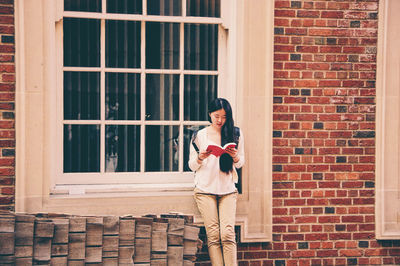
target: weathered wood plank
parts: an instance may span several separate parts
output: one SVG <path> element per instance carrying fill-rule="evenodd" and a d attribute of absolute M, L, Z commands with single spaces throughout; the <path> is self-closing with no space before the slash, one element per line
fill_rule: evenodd
<path fill-rule="evenodd" d="M 78 232 L 76 233 L 82 232 L 86 232 L 86 218 L 84 217 L 72 216 L 74 217 L 70 217 L 69 222 L 69 232 Z"/>
<path fill-rule="evenodd" d="M 40 238 L 52 238 L 54 235 L 54 223 L 50 220 L 38 220 L 38 218 L 35 222 L 34 233 L 35 238 L 39 237 Z"/>
<path fill-rule="evenodd" d="M 68 256 L 68 260 L 84 260 L 85 258 L 85 246 L 86 234 L 84 233 L 70 233 L 69 236 L 69 245 L 68 247 L 69 251 Z"/>
<path fill-rule="evenodd" d="M 118 263 L 121 264 L 133 264 L 133 260 L 134 248 L 133 246 L 120 246 L 119 248 L 119 252 Z"/>
<path fill-rule="evenodd" d="M 118 216 L 107 216 L 105 217 L 104 218 L 104 230 L 103 234 L 106 235 L 118 235 L 120 230 L 119 225 L 120 227 L 120 220 Z"/>
<path fill-rule="evenodd" d="M 43 237 L 38 237 L 34 239 L 33 253 L 33 257 L 35 261 L 50 261 L 51 255 L 51 238 Z"/>
<path fill-rule="evenodd" d="M 153 231 L 152 234 L 152 240 L 151 245 L 152 243 L 151 251 L 154 252 L 166 252 L 167 250 L 168 245 L 167 242 L 167 232 L 159 231 Z"/>
<path fill-rule="evenodd" d="M 103 258 L 103 265 L 106 266 L 118 266 L 118 258 L 116 257 L 114 258 Z"/>
<path fill-rule="evenodd" d="M 199 237 L 200 228 L 196 226 L 184 225 L 184 239 L 187 240 L 192 240 L 197 241 L 197 240 Z"/>
<path fill-rule="evenodd" d="M 0 255 L 0 265 L 14 265 L 15 261 L 15 256 L 11 255 Z"/>
<path fill-rule="evenodd" d="M 151 238 L 151 237 L 153 218 L 139 217 L 141 218 L 135 218 L 136 222 L 136 238 Z"/>
<path fill-rule="evenodd" d="M 103 239 L 103 251 L 118 251 L 119 243 L 119 237 L 117 236 L 104 236 Z"/>
<path fill-rule="evenodd" d="M 9 233 L 13 233 L 15 230 L 15 217 L 13 216 L 0 216 L 0 232 Z"/>
<path fill-rule="evenodd" d="M 54 236 L 52 242 L 54 244 L 66 244 L 68 243 L 69 227 L 69 219 L 61 219 L 55 218 L 57 219 L 52 219 L 52 220 L 54 224 Z"/>
<path fill-rule="evenodd" d="M 151 239 L 149 238 L 137 238 L 135 242 L 135 251 L 134 262 L 137 263 L 150 263 L 151 253 Z"/>
<path fill-rule="evenodd" d="M 122 246 L 133 246 L 135 241 L 135 220 L 132 218 L 121 218 L 120 220 L 119 245 Z"/>
<path fill-rule="evenodd" d="M 15 239 L 14 241 L 15 236 L 14 232 L 0 232 L 0 255 L 13 255 L 14 253 L 15 247 L 14 249 L 15 243 Z"/>
<path fill-rule="evenodd" d="M 64 266 L 68 265 L 68 262 L 67 257 L 52 257 L 50 263 L 51 266 Z"/>
<path fill-rule="evenodd" d="M 68 244 L 57 244 L 53 243 L 51 249 L 51 255 L 52 257 L 59 256 L 67 256 L 68 254 L 69 249 L 68 248 Z"/>
<path fill-rule="evenodd" d="M 184 255 L 192 256 L 196 255 L 197 251 L 197 241 L 189 240 L 185 240 L 184 243 Z"/>
<path fill-rule="evenodd" d="M 101 246 L 99 247 L 86 247 L 86 255 L 85 262 L 88 263 L 98 263 L 102 262 L 102 248 Z"/>
<path fill-rule="evenodd" d="M 32 256 L 31 257 L 23 258 L 15 258 L 15 266 L 31 266 L 33 265 Z"/>
<path fill-rule="evenodd" d="M 33 246 L 34 225 L 34 222 L 23 222 L 17 221 L 15 227 L 15 245 Z"/>
<path fill-rule="evenodd" d="M 167 254 L 168 258 L 168 266 L 182 266 L 183 264 L 183 247 L 177 246 L 170 246 L 169 245 Z"/>
<path fill-rule="evenodd" d="M 167 259 L 152 259 L 150 265 L 153 266 L 167 266 Z"/>
<path fill-rule="evenodd" d="M 29 246 L 15 246 L 15 257 L 32 257 L 33 255 L 33 245 Z"/>
<path fill-rule="evenodd" d="M 103 242 L 103 217 L 87 217 L 86 232 L 86 246 L 101 246 Z"/>

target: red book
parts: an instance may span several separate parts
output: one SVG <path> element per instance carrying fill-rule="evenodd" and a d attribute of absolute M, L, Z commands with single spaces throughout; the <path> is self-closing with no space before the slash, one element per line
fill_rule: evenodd
<path fill-rule="evenodd" d="M 211 151 L 211 154 L 215 155 L 217 157 L 221 156 L 222 154 L 227 153 L 227 148 L 234 148 L 236 147 L 236 143 L 227 143 L 222 147 L 218 145 L 208 145 L 207 149 L 205 150 L 210 151 Z"/>

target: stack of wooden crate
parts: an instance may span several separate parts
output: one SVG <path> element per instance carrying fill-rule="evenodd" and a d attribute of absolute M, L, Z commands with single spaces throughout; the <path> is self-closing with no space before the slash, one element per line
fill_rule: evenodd
<path fill-rule="evenodd" d="M 148 215 L 144 217 L 122 216 L 82 216 L 58 214 L 23 214 L 7 212 L 0 212 L 0 265 L 130 265 L 153 266 L 185 266 L 194 265 L 198 248 L 201 244 L 199 237 L 199 228 L 193 224 L 193 217 L 184 215 L 168 214 L 158 217 L 154 215 Z"/>

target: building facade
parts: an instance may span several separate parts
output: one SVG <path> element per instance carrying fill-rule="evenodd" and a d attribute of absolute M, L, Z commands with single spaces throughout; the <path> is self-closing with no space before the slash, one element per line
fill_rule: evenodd
<path fill-rule="evenodd" d="M 270 0 L 204 1 L 206 8 L 197 1 L 130 1 L 98 1 L 91 7 L 88 1 L 0 0 L 0 67 L 1 71 L 0 94 L 0 209 L 30 212 L 57 212 L 87 214 L 140 214 L 174 211 L 198 215 L 191 193 L 191 173 L 185 170 L 185 147 L 191 128 L 206 125 L 208 119 L 200 114 L 208 99 L 217 95 L 228 98 L 232 103 L 236 122 L 244 131 L 247 163 L 242 171 L 237 216 L 240 265 L 365 265 L 400 264 L 399 193 L 399 91 L 398 12 L 400 8 L 397 0 Z M 199 265 L 208 265 L 208 256 L 205 248 L 198 256 Z M 80 142 L 90 144 L 90 148 L 75 151 Z M 126 87 L 132 88 L 133 92 L 112 93 Z M 76 88 L 89 88 L 86 94 Z M 123 101 L 130 97 L 136 100 Z"/>

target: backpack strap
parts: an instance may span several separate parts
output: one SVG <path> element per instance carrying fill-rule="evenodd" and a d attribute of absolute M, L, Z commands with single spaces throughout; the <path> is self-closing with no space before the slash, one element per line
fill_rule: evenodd
<path fill-rule="evenodd" d="M 234 141 L 238 146 L 239 142 L 240 132 L 240 128 L 238 127 L 234 127 Z"/>
<path fill-rule="evenodd" d="M 193 146 L 197 153 L 199 153 L 199 149 L 195 142 L 197 135 L 198 131 L 197 130 L 193 132 L 191 141 Z"/>

